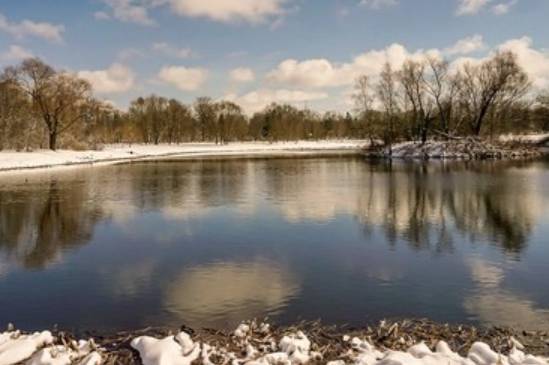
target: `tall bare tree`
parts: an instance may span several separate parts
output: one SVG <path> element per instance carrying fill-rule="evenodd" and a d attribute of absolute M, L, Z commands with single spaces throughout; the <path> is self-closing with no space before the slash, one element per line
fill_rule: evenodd
<path fill-rule="evenodd" d="M 518 63 L 516 55 L 508 51 L 497 53 L 494 57 L 478 65 L 474 65 L 470 63 L 465 64 L 462 69 L 459 76 L 461 88 L 460 93 L 461 105 L 467 112 L 471 129 L 474 135 L 479 136 L 481 132 L 489 112 L 494 108 L 508 105 L 522 98 L 528 91 L 531 85 L 527 75 Z"/>
<path fill-rule="evenodd" d="M 5 70 L 5 75 L 15 81 L 32 100 L 34 112 L 40 116 L 48 132 L 48 147 L 52 150 L 56 150 L 59 136 L 77 123 L 83 120 L 88 111 L 87 104 L 91 97 L 91 86 L 88 82 L 68 73 L 58 72 L 37 58 L 24 60 L 19 66 Z"/>
<path fill-rule="evenodd" d="M 380 75 L 380 79 L 377 85 L 377 94 L 384 110 L 387 126 L 385 129 L 384 137 L 385 143 L 389 145 L 390 151 L 392 153 L 392 145 L 394 138 L 394 130 L 396 115 L 398 111 L 398 93 L 395 73 L 392 68 L 389 62 L 386 62 Z"/>
<path fill-rule="evenodd" d="M 194 108 L 199 126 L 200 129 L 201 139 L 203 142 L 209 139 L 212 135 L 212 131 L 215 127 L 217 120 L 216 106 L 214 101 L 208 97 L 198 97 L 194 104 Z"/>
<path fill-rule="evenodd" d="M 454 105 L 454 101 L 458 90 L 458 83 L 455 77 L 449 72 L 449 65 L 447 61 L 436 57 L 428 56 L 426 62 L 428 69 L 424 76 L 423 80 L 426 90 L 434 100 L 438 112 L 439 124 L 439 128 L 442 133 L 446 135 L 450 134 L 452 111 Z"/>

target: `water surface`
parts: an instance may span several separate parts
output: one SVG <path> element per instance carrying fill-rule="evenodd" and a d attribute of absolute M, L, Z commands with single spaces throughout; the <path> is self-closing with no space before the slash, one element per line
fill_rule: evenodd
<path fill-rule="evenodd" d="M 0 327 L 12 322 L 24 329 L 50 328 L 55 324 L 67 329 L 108 331 L 166 325 L 186 325 L 231 328 L 244 319 L 268 316 L 281 325 L 303 319 L 321 319 L 327 323 L 360 325 L 389 317 L 427 317 L 440 321 L 549 329 L 549 162 L 415 163 L 376 163 L 353 157 L 332 158 L 174 161 L 8 174 L 0 174 Z"/>

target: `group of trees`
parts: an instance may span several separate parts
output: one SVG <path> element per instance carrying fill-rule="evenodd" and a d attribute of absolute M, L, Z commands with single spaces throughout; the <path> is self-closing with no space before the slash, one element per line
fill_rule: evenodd
<path fill-rule="evenodd" d="M 0 77 L 0 149 L 67 148 L 93 148 L 104 143 L 176 143 L 196 141 L 208 141 L 219 143 L 241 140 L 259 140 L 272 141 L 306 139 L 351 138 L 365 138 L 390 144 L 398 140 L 415 140 L 424 142 L 430 138 L 456 138 L 467 135 L 477 136 L 508 132 L 549 130 L 549 95 L 533 97 L 528 77 L 518 64 L 515 55 L 509 52 L 501 52 L 487 60 L 475 64 L 469 63 L 457 68 L 438 58 L 428 57 L 422 60 L 407 60 L 399 70 L 394 70 L 388 62 L 377 77 L 360 76 L 356 81 L 354 95 L 355 111 L 344 113 L 329 112 L 322 114 L 288 105 L 272 104 L 250 117 L 245 114 L 240 106 L 232 102 L 200 97 L 191 106 L 176 100 L 153 95 L 135 99 L 127 111 L 122 111 L 94 97 L 89 83 L 73 74 L 56 70 L 38 59 L 29 59 L 16 66 L 5 68 Z"/>
<path fill-rule="evenodd" d="M 376 82 L 371 82 L 367 76 L 360 77 L 355 84 L 354 98 L 358 119 L 368 126 L 368 132 L 372 137 L 381 139 L 389 144 L 395 140 L 416 140 L 424 143 L 429 138 L 458 138 L 464 136 L 492 136 L 496 133 L 519 132 L 547 130 L 549 118 L 549 97 L 532 95 L 531 83 L 527 75 L 517 62 L 516 55 L 511 52 L 499 52 L 489 59 L 476 63 L 466 63 L 459 68 L 437 57 L 427 57 L 421 60 L 407 59 L 400 70 L 393 70 L 389 63 L 385 64 Z"/>

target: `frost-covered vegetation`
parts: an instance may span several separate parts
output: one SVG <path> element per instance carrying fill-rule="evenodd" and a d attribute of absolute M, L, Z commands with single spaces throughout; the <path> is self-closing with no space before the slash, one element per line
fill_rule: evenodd
<path fill-rule="evenodd" d="M 233 102 L 200 97 L 191 106 L 176 100 L 154 95 L 136 98 L 125 112 L 94 97 L 90 84 L 72 73 L 56 70 L 38 59 L 28 59 L 14 67 L 6 67 L 0 77 L 0 150 L 69 149 L 93 149 L 105 144 L 122 143 L 142 143 L 151 144 L 192 142 L 277 141 L 330 139 L 368 139 L 390 145 L 404 141 L 417 141 L 423 144 L 429 139 L 445 140 L 467 136 L 490 137 L 505 133 L 537 133 L 549 130 L 549 97 L 538 90 L 533 90 L 527 76 L 511 52 L 501 52 L 480 63 L 467 63 L 455 69 L 450 67 L 448 62 L 440 58 L 410 59 L 398 70 L 393 70 L 388 62 L 379 76 L 371 79 L 364 75 L 357 79 L 353 96 L 355 107 L 352 111 L 319 113 L 308 109 L 300 109 L 290 105 L 271 105 L 252 115 L 247 115 L 241 107 Z"/>

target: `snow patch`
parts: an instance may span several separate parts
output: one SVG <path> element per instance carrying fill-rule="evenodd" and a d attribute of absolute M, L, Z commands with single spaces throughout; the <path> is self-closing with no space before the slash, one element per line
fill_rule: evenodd
<path fill-rule="evenodd" d="M 201 348 L 200 344 L 195 344 L 187 333 L 182 332 L 175 336 L 170 336 L 160 340 L 148 336 L 144 336 L 136 338 L 131 342 L 131 346 L 138 351 L 142 359 L 143 365 L 189 365 L 201 356 Z"/>
<path fill-rule="evenodd" d="M 209 344 L 193 341 L 190 335 L 184 332 L 161 339 L 145 336 L 137 337 L 131 341 L 131 346 L 139 352 L 143 365 L 190 365 L 194 362 L 209 365 L 217 363 L 236 365 L 300 365 L 322 363 L 322 357 L 319 346 L 311 342 L 304 332 L 299 331 L 285 334 L 277 343 L 268 326 L 251 322 L 238 326 L 232 338 L 240 349 L 236 351 L 241 357 L 227 350 L 230 344 L 221 344 L 217 347 Z M 335 361 L 325 362 L 329 365 L 549 365 L 547 359 L 526 354 L 523 350 L 524 346 L 516 339 L 508 338 L 513 347 L 508 355 L 496 353 L 487 344 L 480 342 L 474 343 L 465 358 L 451 350 L 446 342 L 440 341 L 433 350 L 423 342 L 410 347 L 407 351 L 399 351 L 378 349 L 367 340 L 347 336 L 343 337 L 345 348 Z M 26 335 L 16 331 L 0 332 L 0 365 L 24 364 L 29 365 L 101 365 L 103 349 L 97 350 L 93 340 L 74 342 L 61 346 L 49 331 L 44 331 Z"/>
<path fill-rule="evenodd" d="M 467 357 L 462 357 L 457 353 L 452 351 L 447 343 L 443 341 L 439 341 L 434 352 L 422 342 L 409 348 L 406 352 L 389 350 L 382 352 L 374 348 L 369 342 L 354 338 L 351 340 L 353 352 L 344 356 L 350 360 L 340 360 L 329 362 L 328 365 L 344 365 L 348 364 L 359 365 L 548 365 L 547 361 L 541 358 L 526 354 L 515 347 L 510 351 L 509 357 L 495 352 L 485 343 L 478 342 L 472 345 Z"/>
<path fill-rule="evenodd" d="M 171 157 L 222 157 L 248 155 L 257 156 L 289 155 L 306 153 L 317 154 L 333 151 L 360 151 L 368 142 L 360 140 L 327 140 L 325 141 L 304 141 L 269 143 L 265 142 L 251 142 L 233 143 L 226 145 L 218 145 L 211 143 L 198 143 L 147 145 L 142 144 L 128 145 L 107 145 L 101 150 L 78 151 L 66 150 L 51 151 L 47 150 L 40 150 L 32 152 L 24 152 L 4 151 L 0 152 L 0 171 L 31 168 L 45 168 L 57 166 L 77 165 L 97 163 L 114 163 L 126 161 L 149 159 L 157 159 Z"/>
<path fill-rule="evenodd" d="M 503 135 L 498 137 L 499 141 L 504 142 L 516 142 L 530 144 L 539 144 L 545 140 L 549 139 L 549 134 L 548 133 L 544 134 L 533 134 L 521 135 L 509 134 Z"/>
<path fill-rule="evenodd" d="M 240 324 L 234 332 L 234 335 L 239 338 L 245 338 L 248 334 L 250 331 L 250 326 L 246 324 L 242 323 L 243 324 Z"/>
<path fill-rule="evenodd" d="M 74 341 L 66 346 L 62 345 L 53 345 L 55 338 L 49 331 L 38 332 L 26 335 L 22 334 L 18 331 L 9 331 L 0 334 L 0 365 L 9 365 L 23 363 L 26 365 L 100 365 L 102 359 L 100 354 L 95 350 L 96 346 L 92 340 L 88 341 Z"/>
<path fill-rule="evenodd" d="M 52 335 L 49 331 L 37 332 L 32 334 L 26 335 L 21 334 L 19 331 L 13 331 L 0 334 L 0 365 L 9 365 L 18 363 L 28 358 L 39 349 L 44 346 L 53 343 L 54 339 Z"/>

